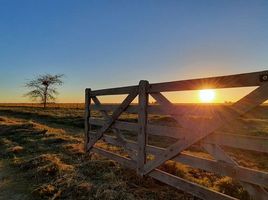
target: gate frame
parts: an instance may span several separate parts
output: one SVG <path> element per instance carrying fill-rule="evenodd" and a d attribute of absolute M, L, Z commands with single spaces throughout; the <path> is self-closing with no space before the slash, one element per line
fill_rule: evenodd
<path fill-rule="evenodd" d="M 89 151 L 97 153 L 116 161 L 130 168 L 135 169 L 140 176 L 148 175 L 160 181 L 198 197 L 204 199 L 236 199 L 236 198 L 220 193 L 157 169 L 157 167 L 169 160 L 183 163 L 195 168 L 199 168 L 222 175 L 226 175 L 239 180 L 241 184 L 249 193 L 255 199 L 263 200 L 268 198 L 268 193 L 264 188 L 268 183 L 268 173 L 239 166 L 221 147 L 221 145 L 231 145 L 227 143 L 229 142 L 235 147 L 268 153 L 268 138 L 235 135 L 229 136 L 225 134 L 224 137 L 216 134 L 217 129 L 244 114 L 263 103 L 268 99 L 268 71 L 250 73 L 224 76 L 178 81 L 150 84 L 145 80 L 140 81 L 139 85 L 132 86 L 91 91 L 88 87 L 85 91 L 85 152 Z M 219 112 L 213 116 L 213 123 L 204 123 L 202 128 L 194 126 L 186 117 L 187 109 L 177 109 L 161 92 L 193 90 L 212 88 L 222 88 L 249 87 L 251 86 L 257 86 L 259 87 L 235 103 L 219 117 Z M 178 128 L 154 125 L 148 124 L 148 113 L 168 114 L 172 116 L 183 128 Z M 180 137 L 178 141 L 165 149 L 148 145 L 148 134 L 175 137 L 178 132 L 180 132 Z M 198 142 L 202 144 L 201 145 L 208 153 L 214 157 L 216 161 L 185 154 L 182 151 Z M 130 158 L 124 157 L 95 146 L 94 145 L 100 138 L 108 143 L 123 147 L 128 154 Z M 109 95 L 117 95 L 119 94 L 126 94 L 128 95 L 119 106 L 102 105 L 96 96 Z M 123 122 L 117 120 L 123 112 L 138 113 L 138 124 Z M 126 140 L 119 129 L 134 131 L 138 133 L 137 143 Z M 91 109 L 95 109 L 100 111 L 105 120 L 101 120 L 91 119 Z M 153 97 L 160 106 L 156 108 L 150 107 L 148 102 L 149 94 Z M 105 132 L 111 128 L 117 137 L 115 138 L 105 135 Z M 91 124 L 100 125 L 101 127 L 95 134 L 91 130 Z M 137 95 L 138 97 L 138 106 L 130 105 Z M 150 161 L 146 158 L 148 154 L 153 154 L 156 158 Z M 235 138 L 240 141 L 236 144 L 230 141 Z M 107 112 L 111 110 L 113 111 L 112 116 Z M 249 140 L 251 144 L 246 145 Z M 91 105 L 93 101 L 96 105 Z"/>

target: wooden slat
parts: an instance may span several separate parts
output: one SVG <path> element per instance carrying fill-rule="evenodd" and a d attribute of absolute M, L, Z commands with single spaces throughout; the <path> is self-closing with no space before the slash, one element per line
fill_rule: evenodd
<path fill-rule="evenodd" d="M 137 123 L 126 122 L 120 121 L 115 121 L 115 122 L 112 126 L 113 128 L 117 128 L 121 130 L 126 130 L 136 132 L 138 131 L 138 127 Z M 91 118 L 89 119 L 90 123 L 91 123 L 97 126 L 102 126 L 108 121 L 106 121 L 102 119 L 95 118 Z"/>
<path fill-rule="evenodd" d="M 263 82 L 260 81 L 260 76 L 263 74 L 267 74 L 267 71 L 261 71 L 257 72 L 240 74 L 224 76 L 205 78 L 193 79 L 177 81 L 157 83 L 151 84 L 150 85 L 149 93 L 153 93 L 155 92 L 174 91 L 195 90 L 207 88 L 222 88 L 241 87 L 260 86 Z M 134 90 L 134 89 L 138 90 L 138 86 L 129 86 L 125 87 L 121 87 L 105 89 L 97 90 L 92 91 L 91 96 L 105 95 L 110 95 L 127 94 Z"/>
<path fill-rule="evenodd" d="M 210 143 L 215 144 L 227 146 L 235 148 L 243 149 L 261 152 L 268 153 L 268 137 L 262 137 L 248 136 L 232 134 L 226 134 L 218 133 L 216 132 L 203 139 L 202 142 L 206 143 Z"/>
<path fill-rule="evenodd" d="M 238 200 L 238 199 L 209 189 L 205 187 L 191 182 L 179 177 L 170 174 L 160 170 L 156 169 L 149 173 L 149 176 L 153 177 L 155 179 L 165 183 L 180 190 L 184 191 L 202 199 L 207 200 L 216 200 L 214 199 L 221 200 Z"/>
<path fill-rule="evenodd" d="M 127 158 L 116 154 L 105 150 L 97 147 L 93 147 L 91 151 L 95 153 L 97 153 L 112 160 L 114 160 L 119 163 L 129 168 L 134 169 L 136 168 L 136 164 L 135 161 L 131 160 Z"/>
<path fill-rule="evenodd" d="M 255 200 L 267 200 L 268 198 L 268 191 L 265 191 L 267 190 L 261 187 L 256 186 L 258 185 L 252 184 L 247 183 L 246 185 L 246 189 L 250 194 L 252 199 Z M 243 183 L 242 182 L 242 186 L 245 187 Z"/>
<path fill-rule="evenodd" d="M 199 185 L 183 179 L 159 170 L 153 170 L 149 175 L 149 176 L 176 188 L 184 191 L 194 195 L 205 200 L 219 199 L 220 200 L 237 200 L 237 199 L 220 193 Z M 117 162 L 121 164 L 126 167 L 133 169 L 136 167 L 135 162 L 129 159 L 110 152 L 103 149 L 96 147 L 92 147 L 92 151 Z"/>
<path fill-rule="evenodd" d="M 188 165 L 192 167 L 197 168 L 216 173 L 217 174 L 225 176 L 229 176 L 235 179 L 263 186 L 266 186 L 268 181 L 268 173 L 266 172 L 254 170 L 247 168 L 239 166 L 234 166 L 227 163 L 219 162 L 213 160 L 192 155 L 183 152 L 174 158 L 172 160 Z M 156 155 L 161 153 L 165 151 L 165 149 L 149 145 L 147 145 L 147 149 L 148 153 Z M 104 140 L 109 143 L 118 146 L 120 146 L 120 144 L 114 137 L 106 135 L 104 135 Z M 136 150 L 138 147 L 136 142 L 128 140 L 126 144 L 127 147 L 131 149 Z"/>
<path fill-rule="evenodd" d="M 225 162 L 233 165 L 238 166 L 238 165 L 231 157 L 227 155 L 224 151 L 219 145 L 213 144 L 202 143 L 202 147 L 211 155 L 218 161 Z"/>
<path fill-rule="evenodd" d="M 113 95 L 128 94 L 136 90 L 137 92 L 138 90 L 138 86 L 126 86 L 128 87 L 123 87 L 111 88 L 107 89 L 95 90 L 91 92 L 91 96 L 100 96 L 109 95 Z"/>
<path fill-rule="evenodd" d="M 91 105 L 91 109 L 93 110 L 104 111 L 113 111 L 119 106 L 115 104 L 113 105 L 105 104 L 107 105 L 96 106 L 98 105 Z M 196 108 L 191 108 L 191 106 L 189 105 L 177 105 L 173 107 L 175 108 L 171 110 L 170 109 L 169 114 L 170 112 L 177 115 L 179 115 L 183 109 L 184 112 L 184 110 L 189 112 L 191 109 L 193 110 Z M 147 110 L 148 114 L 150 114 L 165 115 L 166 113 L 167 112 L 163 112 L 159 105 L 148 105 L 148 109 Z M 138 105 L 130 105 L 125 112 L 127 113 L 136 114 L 138 113 Z"/>
<path fill-rule="evenodd" d="M 115 137 L 104 134 L 103 136 L 103 140 L 108 143 L 113 145 L 121 147 L 121 142 L 116 139 Z M 135 150 L 136 152 L 137 148 L 137 143 L 127 140 L 126 141 L 125 145 L 128 149 Z"/>
<path fill-rule="evenodd" d="M 85 134 L 84 139 L 85 137 L 84 143 L 85 141 L 84 147 L 86 153 L 87 150 L 87 145 L 89 141 L 89 136 L 90 126 L 89 122 L 90 114 L 90 106 L 91 102 L 90 93 L 91 89 L 86 89 L 85 92 L 85 113 L 84 122 L 85 130 Z"/>
<path fill-rule="evenodd" d="M 234 160 L 226 153 L 224 151 L 219 145 L 209 144 L 203 144 L 203 146 L 207 152 L 213 156 L 217 161 L 224 162 L 231 165 L 231 166 L 238 167 L 239 167 L 238 163 Z M 255 186 L 256 182 L 255 180 L 253 184 L 246 182 L 240 181 L 240 183 L 248 192 L 253 199 L 264 200 L 266 200 L 268 196 L 268 192 L 263 188 L 257 185 L 256 184 Z M 256 180 L 257 175 L 255 172 L 253 178 L 255 178 Z M 266 181 L 264 178 L 265 183 L 265 187 L 267 182 L 268 184 L 268 178 Z M 245 172 L 244 176 L 248 176 L 250 174 L 246 173 Z M 241 172 L 241 171 L 242 170 L 238 171 Z"/>
<path fill-rule="evenodd" d="M 147 91 L 149 87 L 149 85 L 148 81 L 140 81 L 139 86 L 139 103 L 138 122 L 139 129 L 138 134 L 138 148 L 137 153 L 138 151 L 137 162 L 137 173 L 142 176 L 143 174 L 144 169 L 144 165 L 146 162 L 146 147 L 148 139 L 147 130 L 147 120 L 148 115 L 147 113 L 148 99 L 148 95 Z"/>
<path fill-rule="evenodd" d="M 162 115 L 175 116 L 180 115 L 183 113 L 187 113 L 188 118 L 193 117 L 208 117 L 206 118 L 212 117 L 215 113 L 219 114 L 223 113 L 230 112 L 230 105 L 214 105 L 194 104 L 172 104 L 172 107 L 166 106 L 152 105 L 148 105 L 147 113 L 149 114 L 158 115 Z M 107 111 L 105 112 L 113 111 L 117 108 L 119 104 L 115 104 L 111 105 L 109 104 L 105 104 L 103 105 L 91 105 L 90 109 L 92 110 L 101 111 Z M 131 105 L 126 109 L 126 113 L 134 114 L 138 114 L 138 105 Z M 197 118 L 194 119 L 197 120 Z M 152 96 L 154 95 L 153 93 Z"/>
<path fill-rule="evenodd" d="M 183 139 L 185 136 L 179 133 L 183 130 L 181 128 L 177 127 L 171 127 L 156 125 L 148 124 L 147 126 L 147 130 L 148 134 L 159 136 L 171 137 L 172 138 L 179 139 Z M 113 128 L 117 128 L 117 129 L 135 132 L 137 133 L 139 131 L 139 127 L 137 123 L 128 122 L 120 121 L 115 121 L 115 122 L 112 126 Z M 104 125 L 106 121 L 101 119 L 95 118 L 90 118 L 89 120 L 91 124 L 93 124 L 97 126 L 102 126 Z"/>
<path fill-rule="evenodd" d="M 268 88 L 268 82 L 264 82 L 262 86 L 259 87 L 253 91 L 248 95 L 244 97 L 231 106 L 232 109 L 237 112 L 241 114 L 240 115 L 249 111 L 256 107 L 256 105 L 260 105 L 261 104 L 267 100 Z"/>
<path fill-rule="evenodd" d="M 91 97 L 94 102 L 96 107 L 101 107 L 102 105 L 98 98 L 96 96 L 92 96 L 94 97 Z M 103 110 L 100 110 L 101 114 L 106 120 L 110 120 L 110 116 L 108 115 L 107 111 Z M 115 109 L 115 111 L 118 107 L 119 105 L 119 103 Z"/>
<path fill-rule="evenodd" d="M 124 137 L 121 133 L 119 129 L 115 128 L 112 129 L 115 134 L 116 134 L 118 142 L 120 143 L 120 146 L 124 147 L 125 150 L 133 160 L 136 160 L 136 154 L 134 153 L 125 146 L 126 142 Z M 100 111 L 102 115 L 105 120 L 106 121 L 112 120 L 111 119 L 111 118 L 108 113 L 108 112 L 104 110 L 100 110 Z M 99 100 L 96 96 L 92 96 L 94 97 L 91 97 L 97 107 L 98 107 L 102 106 L 101 102 Z M 116 108 L 118 108 L 119 105 L 118 104 Z"/>
<path fill-rule="evenodd" d="M 113 111 L 117 108 L 119 104 L 114 104 L 112 105 L 108 104 L 104 104 L 99 106 L 97 105 L 91 105 L 91 109 L 93 110 L 104 111 Z M 138 106 L 136 105 L 130 105 L 126 110 L 125 112 L 130 113 L 137 114 L 138 112 Z"/>
<path fill-rule="evenodd" d="M 233 165 L 223 163 L 208 159 L 202 158 L 200 158 L 196 156 L 188 155 L 184 153 L 183 153 L 172 160 L 186 164 L 192 167 L 197 168 L 216 173 L 217 174 L 225 176 L 229 176 L 235 179 L 248 182 L 259 185 L 263 186 L 267 186 L 268 176 L 266 172 L 254 170 L 247 168 L 239 166 L 231 166 Z"/>
<path fill-rule="evenodd" d="M 102 137 L 104 132 L 108 130 L 114 123 L 121 114 L 129 105 L 137 95 L 137 91 L 135 90 L 134 90 L 126 97 L 120 106 L 115 110 L 111 116 L 110 120 L 103 126 L 102 126 L 100 130 L 98 130 L 96 135 L 93 139 L 89 141 L 88 146 L 87 148 L 91 149 L 93 145 Z"/>
<path fill-rule="evenodd" d="M 233 134 L 224 133 L 220 131 L 216 132 L 203 139 L 201 142 L 222 145 L 231 147 L 235 148 L 244 149 L 261 152 L 268 153 L 268 137 L 247 136 L 243 135 Z M 148 125 L 147 128 L 148 134 L 152 135 L 163 136 L 169 137 L 177 139 L 182 139 L 186 136 L 182 134 L 183 130 L 182 128 L 174 127 L 170 127 L 154 125 Z M 137 123 L 125 122 L 120 121 L 116 121 L 112 127 L 117 128 L 121 130 L 125 130 L 134 132 L 138 132 L 138 127 Z M 88 121 L 92 124 L 99 126 L 103 126 L 105 122 L 104 120 L 91 118 Z"/>
<path fill-rule="evenodd" d="M 220 120 L 215 121 L 202 129 L 203 130 L 197 129 L 196 131 L 188 132 L 183 133 L 189 136 L 184 140 L 180 140 L 167 148 L 166 152 L 163 153 L 157 156 L 155 160 L 148 162 L 145 167 L 145 174 L 148 173 L 166 161 L 174 157 L 179 153 L 192 145 L 197 142 L 201 140 L 215 131 L 225 124 L 230 122 L 236 119 L 241 115 L 257 106 L 262 103 L 268 99 L 268 84 L 266 81 L 266 84 L 264 84 L 253 91 L 240 100 L 239 100 L 237 104 L 234 105 L 234 107 L 239 114 L 236 115 L 235 113 L 228 118 Z M 246 101 L 247 107 L 242 106 Z"/>
<path fill-rule="evenodd" d="M 176 188 L 184 191 L 194 195 L 205 200 L 219 199 L 220 200 L 237 200 L 237 199 L 220 193 L 212 190 L 208 189 L 207 188 L 183 179 L 164 172 L 159 170 L 155 170 L 149 174 L 149 176 L 167 184 Z M 112 160 L 114 160 L 122 165 L 131 169 L 135 169 L 136 166 L 134 161 L 133 161 L 129 159 L 118 155 L 97 147 L 93 147 L 91 151 L 99 154 Z"/>
<path fill-rule="evenodd" d="M 267 73 L 267 71 L 262 71 L 258 72 L 249 73 L 233 75 L 215 77 L 205 78 L 177 81 L 160 83 L 150 84 L 150 88 L 149 92 L 151 93 L 160 92 L 177 91 L 192 90 L 197 90 L 207 88 L 224 88 L 243 87 L 258 86 L 264 83 L 260 81 L 260 76 L 263 74 Z"/>
<path fill-rule="evenodd" d="M 176 109 L 176 106 L 168 100 L 165 96 L 160 93 L 152 93 L 151 96 L 160 104 L 162 111 L 163 112 L 168 115 L 168 114 L 172 116 L 177 122 L 180 126 L 187 129 L 191 129 L 192 132 L 202 131 L 203 130 L 201 129 L 206 130 L 210 127 L 212 123 L 211 123 L 213 120 L 213 125 L 216 125 L 216 119 L 218 122 L 222 120 L 219 117 L 218 113 L 214 112 L 210 117 L 209 119 L 201 117 L 198 121 L 197 123 L 196 120 L 189 119 L 189 111 L 188 113 L 187 109 L 181 110 L 177 113 L 174 113 L 174 111 L 172 111 Z M 198 123 L 198 126 L 195 125 Z"/>

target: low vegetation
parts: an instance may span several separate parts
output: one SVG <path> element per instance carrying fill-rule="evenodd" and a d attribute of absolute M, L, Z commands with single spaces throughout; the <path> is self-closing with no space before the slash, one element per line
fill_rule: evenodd
<path fill-rule="evenodd" d="M 9 107 L 0 106 L 0 199 L 121 199 L 194 199 L 193 197 L 147 177 L 143 179 L 139 178 L 134 171 L 125 168 L 115 162 L 102 157 L 96 154 L 84 154 L 83 149 L 83 109 L 74 107 L 56 107 L 45 110 L 41 108 L 21 107 Z M 249 199 L 247 192 L 242 188 L 238 182 L 227 177 L 222 177 L 212 173 L 192 168 L 169 160 L 166 164 L 160 167 L 168 172 L 232 196 L 245 200 Z M 228 148 L 224 149 L 242 166 L 268 171 L 268 162 L 267 155 Z M 257 125 L 255 129 L 250 129 L 247 134 L 245 130 L 241 132 L 245 134 L 267 136 L 268 130 L 267 122 L 268 118 L 268 111 L 265 106 L 266 111 L 263 115 L 253 118 L 253 116 L 241 119 L 236 123 L 244 124 L 249 121 L 251 125 Z M 150 116 L 150 123 L 174 123 L 171 119 L 167 117 Z M 196 147 L 188 150 L 188 153 L 205 157 L 210 157 L 201 149 Z M 99 142 L 98 146 L 109 149 L 120 154 L 121 148 L 112 148 L 104 142 Z M 122 120 L 136 121 L 136 115 L 125 114 Z M 163 138 L 159 138 L 155 137 L 151 142 L 159 146 L 163 145 Z M 133 134 L 125 132 L 127 138 L 132 138 Z M 165 138 L 165 144 L 173 142 L 171 139 Z M 100 118 L 100 114 L 95 112 L 94 115 Z"/>
<path fill-rule="evenodd" d="M 0 197 L 3 199 L 165 199 L 166 196 L 169 199 L 191 199 L 191 197 L 162 184 L 156 182 L 149 178 L 141 179 L 135 175 L 135 172 L 122 167 L 118 164 L 95 154 L 89 155 L 84 155 L 81 132 L 72 133 L 68 133 L 64 130 L 59 128 L 52 128 L 32 121 L 2 117 L 0 119 L 0 133 L 1 137 L 0 142 L 1 150 Z"/>

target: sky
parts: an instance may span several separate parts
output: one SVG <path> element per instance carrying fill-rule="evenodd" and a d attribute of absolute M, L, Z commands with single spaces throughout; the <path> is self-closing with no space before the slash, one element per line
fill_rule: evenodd
<path fill-rule="evenodd" d="M 60 94 L 56 102 L 84 102 L 84 88 L 97 89 L 131 85 L 135 85 L 141 80 L 147 80 L 152 83 L 195 78 L 268 70 L 268 1 L 264 0 L 201 0 L 147 0 L 143 1 L 117 0 L 71 0 L 23 0 L 0 0 L 0 102 L 4 103 L 15 102 L 26 102 L 30 101 L 22 95 L 28 91 L 23 84 L 38 75 L 47 73 L 56 74 L 65 74 L 64 80 L 65 84 L 59 88 Z M 230 100 L 243 94 L 234 90 L 228 94 L 222 91 L 217 99 L 221 101 Z M 178 95 L 172 99 L 180 99 L 182 95 Z M 188 95 L 190 100 L 195 94 Z M 113 101 L 112 97 L 106 101 Z"/>

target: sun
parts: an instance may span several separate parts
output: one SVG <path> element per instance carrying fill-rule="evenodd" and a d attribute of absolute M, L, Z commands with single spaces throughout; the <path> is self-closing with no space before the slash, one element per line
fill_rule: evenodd
<path fill-rule="evenodd" d="M 199 97 L 200 101 L 204 103 L 208 103 L 213 102 L 213 101 L 215 98 L 215 91 L 211 89 L 207 89 L 203 90 L 200 90 L 199 93 Z"/>

